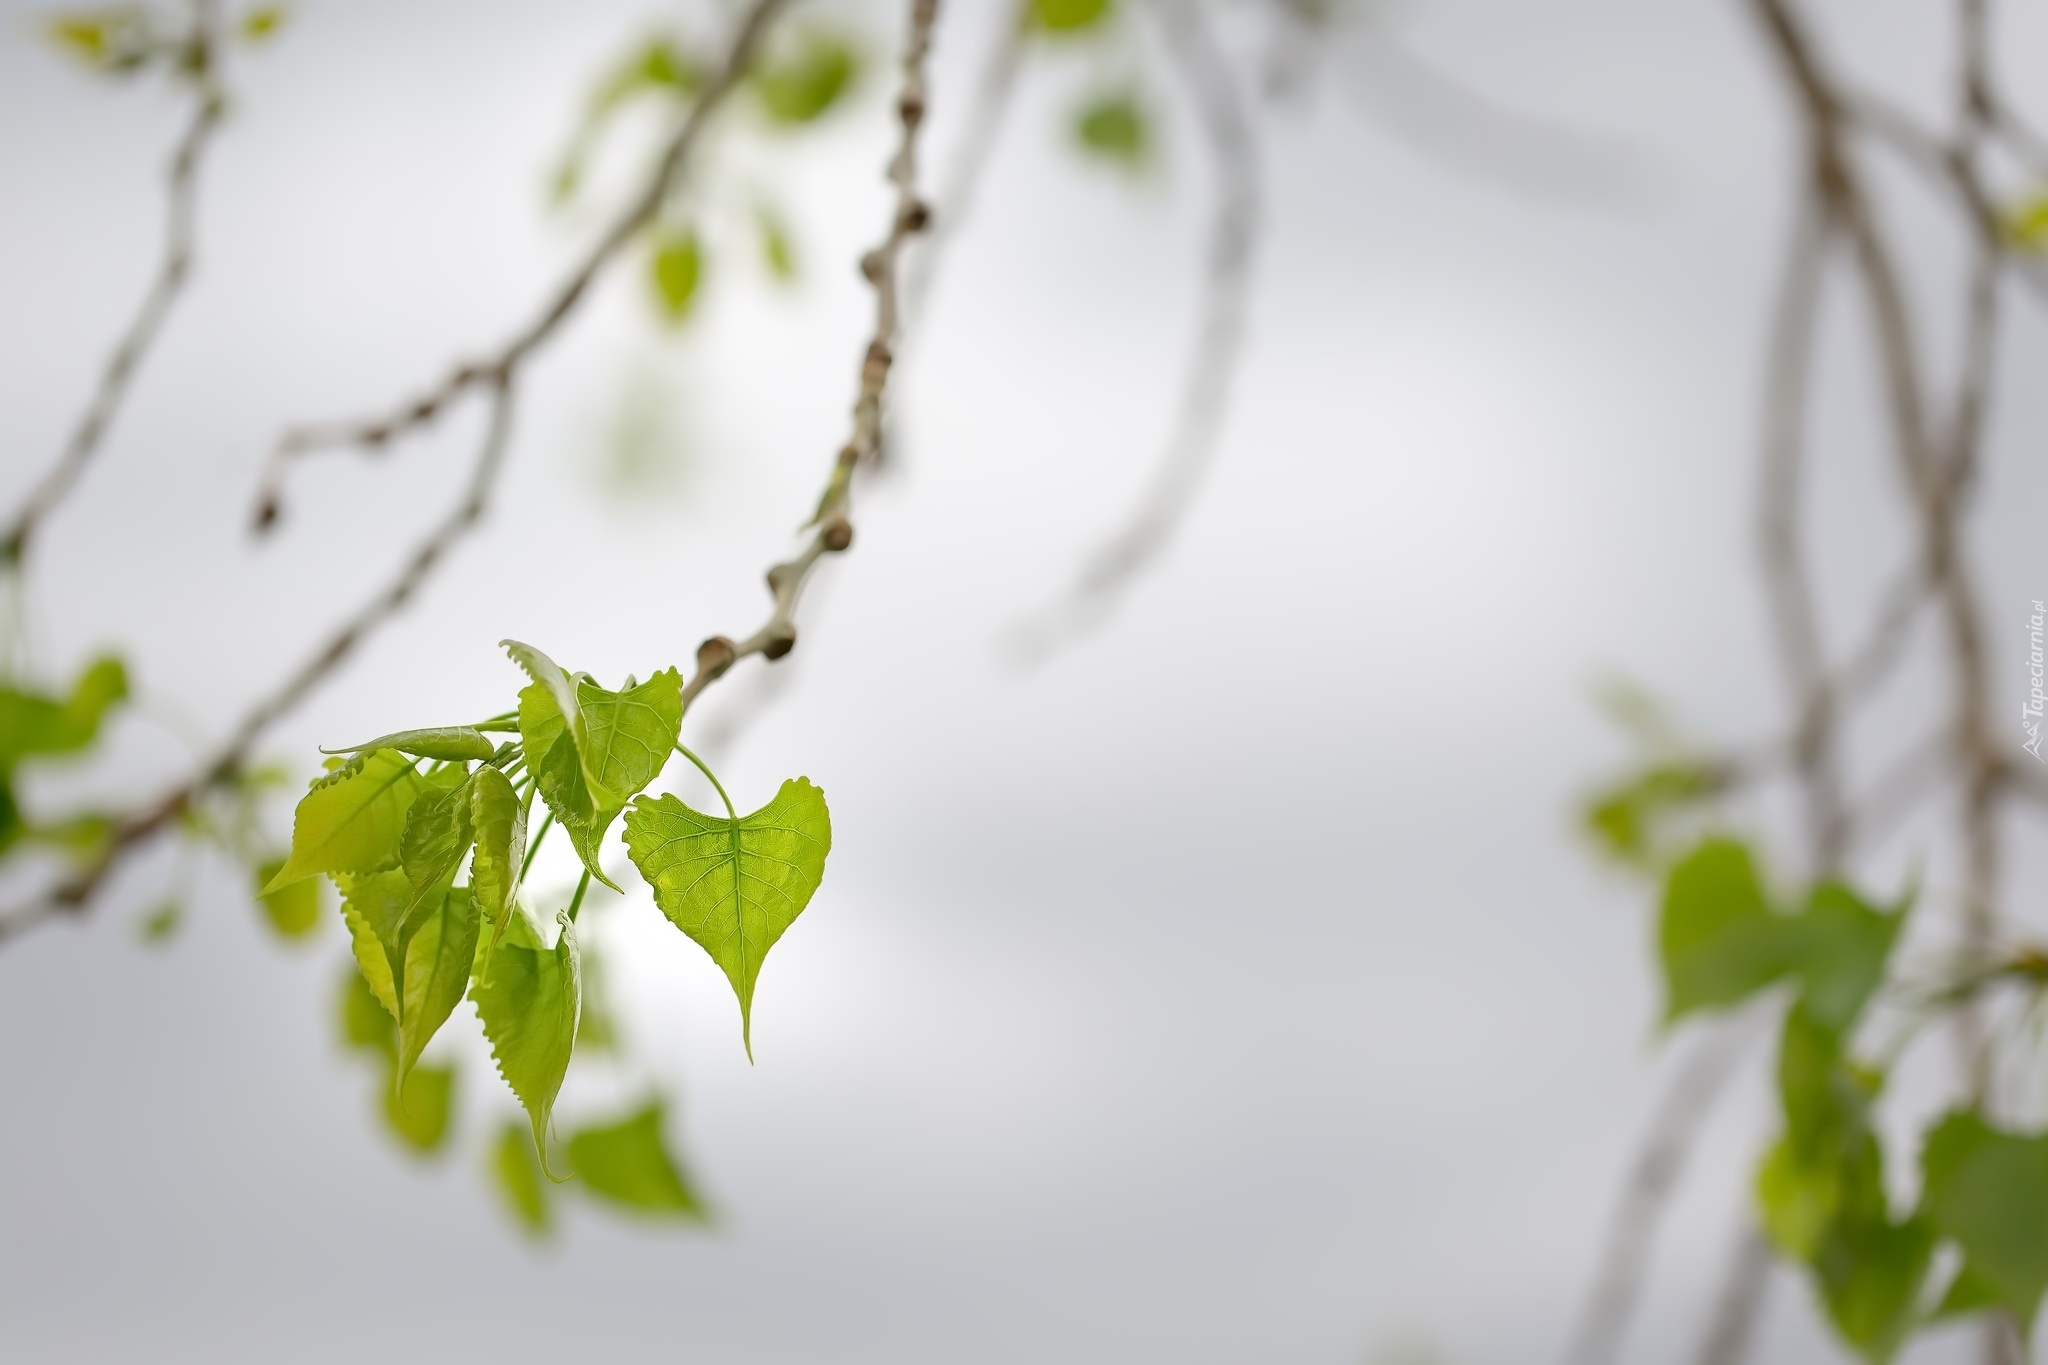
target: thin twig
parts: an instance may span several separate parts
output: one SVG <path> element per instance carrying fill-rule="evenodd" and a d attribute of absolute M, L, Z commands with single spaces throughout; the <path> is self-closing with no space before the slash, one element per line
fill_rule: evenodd
<path fill-rule="evenodd" d="M 876 303 L 873 328 L 861 361 L 850 437 L 838 454 L 810 524 L 815 528 L 797 555 L 770 568 L 766 576 L 772 603 L 767 621 L 753 633 L 737 643 L 724 634 L 708 638 L 698 647 L 696 671 L 682 690 L 685 711 L 699 694 L 740 660 L 757 654 L 772 662 L 789 654 L 797 640 L 795 609 L 809 575 L 823 555 L 845 551 L 853 543 L 850 500 L 854 472 L 873 461 L 881 440 L 884 398 L 900 326 L 899 278 L 904 251 L 912 238 L 927 226 L 931 211 L 917 195 L 917 137 L 928 116 L 927 63 L 939 0 L 911 0 L 908 29 L 901 58 L 901 87 L 896 107 L 901 130 L 898 146 L 888 165 L 887 178 L 896 191 L 890 223 L 881 243 L 862 258 L 862 272 L 874 287 Z"/>
<path fill-rule="evenodd" d="M 34 486 L 0 537 L 0 569 L 21 566 L 42 523 L 68 494 L 100 450 L 107 431 L 127 395 L 137 369 L 152 348 L 193 270 L 199 170 L 205 153 L 225 114 L 226 100 L 218 78 L 219 44 L 217 0 L 193 0 L 192 28 L 184 46 L 185 75 L 192 85 L 193 113 L 170 159 L 163 249 L 158 268 L 140 308 L 108 357 L 93 395 L 55 463 Z"/>
<path fill-rule="evenodd" d="M 1253 257 L 1262 213 L 1257 146 L 1244 100 L 1200 9 L 1188 0 L 1156 0 L 1147 11 L 1157 16 L 1168 47 L 1184 78 L 1208 142 L 1215 171 L 1215 193 L 1201 321 L 1183 382 L 1178 409 L 1150 484 L 1126 524 L 1086 562 L 1071 590 L 1014 628 L 1010 642 L 1018 658 L 1033 663 L 1104 621 L 1132 582 L 1163 552 L 1187 515 L 1215 460 L 1244 345 Z"/>

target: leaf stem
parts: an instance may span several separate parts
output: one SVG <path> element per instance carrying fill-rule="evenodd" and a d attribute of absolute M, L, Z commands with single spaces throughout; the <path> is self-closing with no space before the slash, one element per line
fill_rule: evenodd
<path fill-rule="evenodd" d="M 529 845 L 520 870 L 520 879 L 523 881 L 535 857 L 542 842 L 554 823 L 554 814 L 551 810 L 542 821 L 538 831 Z"/>
<path fill-rule="evenodd" d="M 586 867 L 582 874 L 575 892 L 566 912 L 569 922 L 574 924 L 591 880 L 591 871 Z"/>
<path fill-rule="evenodd" d="M 725 806 L 730 820 L 737 822 L 736 812 L 730 799 L 719 780 L 708 766 L 688 748 L 678 741 L 675 746 L 676 750 L 694 765 L 713 785 Z"/>

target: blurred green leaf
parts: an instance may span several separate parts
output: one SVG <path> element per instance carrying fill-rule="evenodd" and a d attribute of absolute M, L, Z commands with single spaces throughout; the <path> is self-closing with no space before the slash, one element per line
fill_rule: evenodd
<path fill-rule="evenodd" d="M 129 695 L 125 668 L 118 659 L 108 657 L 95 660 L 80 674 L 67 697 L 60 699 L 10 686 L 0 686 L 0 774 L 11 774 L 24 758 L 69 756 L 92 746 L 109 711 Z"/>
<path fill-rule="evenodd" d="M 344 974 L 338 1002 L 338 1020 L 342 1041 L 350 1050 L 370 1052 L 386 1058 L 395 1069 L 397 1053 L 397 1034 L 395 1020 L 357 969 L 347 969 Z"/>
<path fill-rule="evenodd" d="M 2004 228 L 2007 238 L 2013 245 L 2030 252 L 2048 251 L 2048 193 L 2037 193 L 2010 206 L 2004 214 Z"/>
<path fill-rule="evenodd" d="M 726 974 L 742 1009 L 743 1041 L 751 1060 L 750 1019 L 755 985 L 764 956 L 805 908 L 821 882 L 831 842 L 829 812 L 822 792 L 804 777 L 784 782 L 772 803 L 739 820 L 695 812 L 672 795 L 640 799 L 626 815 L 626 840 L 631 859 L 654 890 L 656 903 L 673 923 L 706 950 Z"/>
<path fill-rule="evenodd" d="M 521 1229 L 532 1237 L 545 1237 L 552 1224 L 550 1195 L 528 1134 L 516 1120 L 507 1120 L 490 1148 L 490 1169 L 496 1186 Z"/>
<path fill-rule="evenodd" d="M 292 848 L 286 863 L 262 890 L 266 895 L 298 880 L 321 873 L 371 873 L 399 865 L 399 844 L 411 806 L 428 785 L 414 769 L 413 760 L 388 748 L 361 755 L 316 781 L 295 812 Z"/>
<path fill-rule="evenodd" d="M 383 1089 L 383 1113 L 389 1129 L 406 1145 L 421 1153 L 432 1153 L 441 1148 L 450 1134 L 453 1109 L 454 1069 L 448 1066 L 423 1066 L 412 1069 L 401 1085 L 386 1085 Z"/>
<path fill-rule="evenodd" d="M 317 930 L 322 902 L 321 882 L 317 879 L 307 879 L 291 883 L 266 895 L 262 890 L 282 870 L 284 859 L 275 859 L 262 864 L 255 873 L 256 900 L 272 930 L 287 941 L 302 938 Z"/>
<path fill-rule="evenodd" d="M 1842 883 L 1828 882 L 1815 887 L 1791 931 L 1796 971 L 1803 982 L 1802 1001 L 1805 1009 L 1821 1027 L 1843 1033 L 1853 1025 L 1884 978 L 1889 957 L 1906 916 L 1905 904 L 1890 913 L 1873 907 Z"/>
<path fill-rule="evenodd" d="M 679 323 L 689 316 L 697 294 L 702 272 L 702 258 L 698 239 L 693 230 L 686 228 L 666 235 L 655 241 L 649 261 L 650 279 L 664 320 L 671 324 Z"/>
<path fill-rule="evenodd" d="M 46 19 L 45 32 L 53 44 L 73 58 L 94 69 L 108 74 L 128 74 L 139 70 L 164 51 L 167 44 L 158 36 L 150 13 L 141 5 L 128 5 L 89 10 L 60 11 Z"/>
<path fill-rule="evenodd" d="M 183 908 L 177 901 L 169 901 L 164 903 L 137 923 L 136 930 L 139 940 L 148 946 L 158 946 L 169 942 L 183 925 Z"/>
<path fill-rule="evenodd" d="M 1774 913 L 1767 904 L 1749 850 L 1736 840 L 1710 837 L 1673 867 L 1667 879 L 1659 926 L 1659 949 L 1667 988 L 1666 1023 L 1675 1022 L 1691 1012 L 1735 1005 L 1784 975 L 1793 967 L 1796 947 L 1788 918 Z"/>
<path fill-rule="evenodd" d="M 2024 1135 L 1997 1130 L 1972 1111 L 1951 1112 L 1929 1132 L 1923 1151 L 1923 1207 L 1935 1226 L 1959 1245 L 1977 1298 L 1989 1291 L 2029 1332 L 2044 1291 L 2048 1291 L 2048 1139 L 2048 1133 Z"/>
<path fill-rule="evenodd" d="M 1030 0 L 1026 13 L 1027 26 L 1046 33 L 1077 34 L 1102 24 L 1115 12 L 1112 0 Z"/>
<path fill-rule="evenodd" d="M 789 126 L 809 124 L 827 113 L 852 86 L 860 70 L 858 51 L 846 39 L 816 28 L 798 33 L 791 49 L 773 56 L 755 68 L 749 80 L 764 110 L 772 121 Z"/>
<path fill-rule="evenodd" d="M 288 16 L 288 9 L 282 5 L 262 5 L 247 11 L 239 22 L 238 31 L 241 38 L 248 43 L 259 44 L 275 36 Z"/>
<path fill-rule="evenodd" d="M 567 1159 L 590 1193 L 611 1203 L 649 1216 L 700 1221 L 706 1216 L 683 1171 L 663 1143 L 663 1103 L 657 1098 L 635 1113 L 616 1123 L 582 1129 L 568 1137 Z"/>
<path fill-rule="evenodd" d="M 1624 865 L 1647 869 L 1655 866 L 1662 855 L 1661 825 L 1671 815 L 1699 805 L 1718 793 L 1722 784 L 1719 774 L 1711 765 L 1694 762 L 1659 762 L 1627 777 L 1590 798 L 1582 811 L 1585 829 L 1602 851 Z"/>
<path fill-rule="evenodd" d="M 1139 168 L 1150 158 L 1151 136 L 1148 117 L 1135 97 L 1127 92 L 1096 96 L 1083 105 L 1074 116 L 1073 130 L 1078 144 L 1084 151 L 1131 169 Z"/>
<path fill-rule="evenodd" d="M 531 914 L 522 905 L 515 911 L 506 932 L 471 991 L 500 1072 L 528 1112 L 535 1149 L 546 1170 L 546 1128 L 572 1053 L 579 1014 L 580 993 L 575 935 L 566 915 L 558 916 L 561 933 L 554 948 L 547 947 Z"/>
<path fill-rule="evenodd" d="M 785 224 L 775 211 L 764 206 L 757 208 L 757 220 L 764 263 L 773 279 L 786 283 L 795 279 L 798 274 L 794 248 Z"/>

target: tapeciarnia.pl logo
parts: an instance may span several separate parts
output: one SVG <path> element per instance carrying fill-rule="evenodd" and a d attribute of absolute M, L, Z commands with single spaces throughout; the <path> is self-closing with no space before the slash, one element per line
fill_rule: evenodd
<path fill-rule="evenodd" d="M 2048 619 L 2048 607 L 2037 598 L 2033 603 L 2033 614 L 2030 620 L 2030 662 L 2031 684 L 2030 699 L 2023 709 L 2023 724 L 2029 738 L 2023 747 L 2039 760 L 2046 762 L 2041 751 L 2043 707 L 2048 707 L 2048 691 L 2044 691 L 2044 619 Z"/>

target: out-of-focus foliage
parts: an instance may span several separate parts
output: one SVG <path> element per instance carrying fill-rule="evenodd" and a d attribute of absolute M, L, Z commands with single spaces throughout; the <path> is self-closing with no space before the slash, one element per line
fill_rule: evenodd
<path fill-rule="evenodd" d="M 687 319 L 695 301 L 702 270 L 702 257 L 699 239 L 694 230 L 686 227 L 668 233 L 656 242 L 649 260 L 650 277 L 663 319 L 673 325 Z"/>
<path fill-rule="evenodd" d="M 1081 33 L 1102 26 L 1114 13 L 1113 0 L 1031 0 L 1025 11 L 1026 22 L 1030 27 L 1046 33 L 1065 34 Z"/>
<path fill-rule="evenodd" d="M 862 66 L 857 48 L 845 36 L 819 28 L 805 28 L 775 50 L 750 73 L 750 85 L 762 110 L 773 124 L 793 127 L 813 123 L 837 106 L 854 88 Z"/>
<path fill-rule="evenodd" d="M 1128 90 L 1094 96 L 1075 112 L 1073 125 L 1075 140 L 1084 151 L 1129 169 L 1140 168 L 1150 159 L 1152 144 L 1149 119 L 1136 95 Z"/>
<path fill-rule="evenodd" d="M 2004 230 L 2011 241 L 2023 249 L 2033 252 L 2048 252 L 2048 193 L 2038 193 L 2015 202 L 2007 208 L 2004 217 Z"/>

